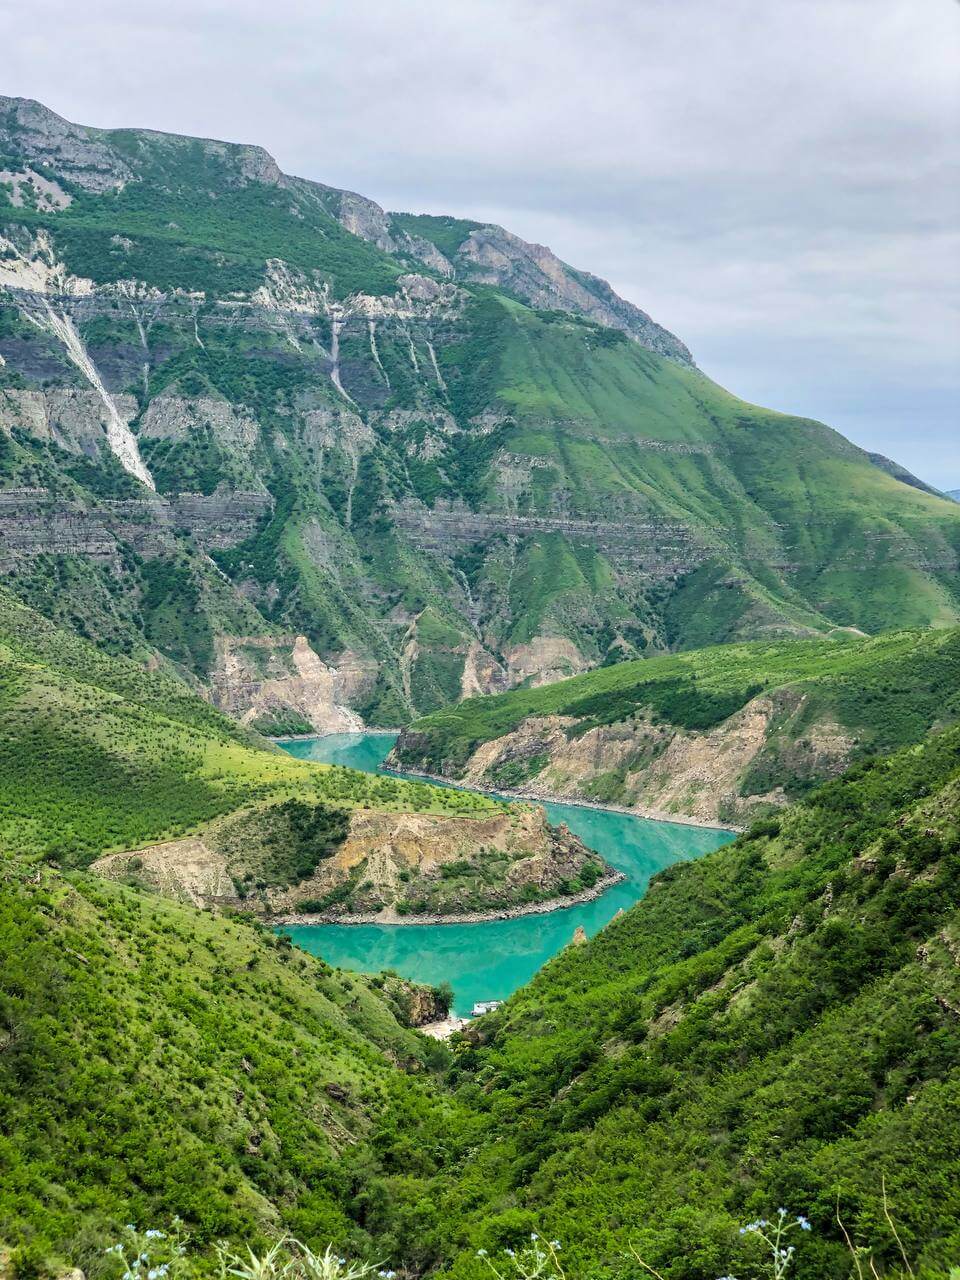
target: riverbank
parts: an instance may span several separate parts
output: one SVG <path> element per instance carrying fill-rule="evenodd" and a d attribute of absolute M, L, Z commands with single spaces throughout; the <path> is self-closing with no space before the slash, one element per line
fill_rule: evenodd
<path fill-rule="evenodd" d="M 291 913 L 268 917 L 267 922 L 273 926 L 304 926 L 329 924 L 346 925 L 389 925 L 393 926 L 481 924 L 499 920 L 510 920 L 532 915 L 553 913 L 594 901 L 615 885 L 627 879 L 622 872 L 611 869 L 590 888 L 571 895 L 483 911 L 476 911 L 457 914 L 433 914 L 401 915 L 391 906 L 380 911 L 341 915 L 328 911 L 310 914 L 304 913 Z"/>
<path fill-rule="evenodd" d="M 279 744 L 290 742 L 310 741 L 327 737 L 350 736 L 351 732 L 366 736 L 398 736 L 401 730 L 397 728 L 385 728 L 371 727 L 353 731 L 331 731 L 323 732 L 315 730 L 309 733 L 282 735 L 266 735 L 269 741 Z"/>
<path fill-rule="evenodd" d="M 627 816 L 708 830 L 713 830 L 741 834 L 746 828 L 718 822 L 710 822 L 687 815 L 677 814 L 651 808 L 623 806 L 611 803 L 600 803 L 561 794 L 538 788 L 496 788 L 476 783 L 461 783 L 437 774 L 411 768 L 398 769 L 382 764 L 380 772 L 399 777 L 414 776 L 429 781 L 457 787 L 504 799 L 568 805 L 597 811 L 623 814 Z"/>

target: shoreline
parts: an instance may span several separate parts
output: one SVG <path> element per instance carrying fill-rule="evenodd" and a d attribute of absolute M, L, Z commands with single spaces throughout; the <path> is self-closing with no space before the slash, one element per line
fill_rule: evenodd
<path fill-rule="evenodd" d="M 382 765 L 380 772 L 398 777 L 413 776 L 430 781 L 507 799 L 563 804 L 605 812 L 611 812 L 653 821 L 740 834 L 745 828 L 719 822 L 695 818 L 691 815 L 676 815 L 650 808 L 631 807 L 609 803 L 605 804 L 584 799 L 567 797 L 544 789 L 496 788 L 479 784 L 466 784 L 427 771 L 414 769 L 397 769 L 391 766 Z"/>
<path fill-rule="evenodd" d="M 745 831 L 744 827 L 696 818 L 686 814 L 679 815 L 648 807 L 633 807 L 564 796 L 544 789 L 496 788 L 479 784 L 468 784 L 426 771 L 412 768 L 399 769 L 383 764 L 377 772 L 401 778 L 409 776 L 495 797 L 570 805 L 599 811 L 617 813 L 647 820 L 739 834 Z M 271 741 L 278 743 L 347 735 L 339 731 L 270 737 Z M 359 735 L 378 736 L 399 735 L 403 730 L 371 727 L 351 732 Z"/>
<path fill-rule="evenodd" d="M 355 736 L 399 736 L 401 729 L 373 727 L 357 730 L 315 731 L 308 733 L 281 735 L 265 735 L 269 741 L 276 743 L 307 741 L 326 737 Z"/>
<path fill-rule="evenodd" d="M 418 925 L 427 926 L 489 923 L 493 921 L 514 919 L 537 914 L 547 914 L 581 905 L 599 898 L 609 889 L 626 879 L 624 873 L 612 869 L 592 886 L 573 895 L 481 911 L 439 915 L 426 913 L 419 915 L 400 915 L 391 907 L 378 912 L 368 912 L 337 916 L 328 911 L 310 914 L 293 912 L 269 916 L 265 922 L 272 926 L 319 926 L 335 924 L 351 926 L 367 925 L 412 926 Z"/>

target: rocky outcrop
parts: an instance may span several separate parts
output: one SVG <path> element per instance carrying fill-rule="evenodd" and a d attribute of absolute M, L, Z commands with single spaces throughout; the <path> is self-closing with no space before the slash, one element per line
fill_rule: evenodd
<path fill-rule="evenodd" d="M 198 838 L 186 838 L 137 850 L 109 855 L 94 862 L 90 870 L 111 879 L 130 882 L 166 896 L 189 902 L 196 907 L 207 908 L 220 904 L 234 905 L 237 901 L 236 890 L 224 856 Z"/>
<path fill-rule="evenodd" d="M 346 705 L 347 697 L 357 694 L 360 683 L 354 655 L 345 655 L 346 677 L 335 667 L 323 662 L 303 635 L 290 636 L 217 637 L 216 662 L 210 678 L 211 699 L 216 706 L 248 724 L 254 724 L 266 729 L 275 726 L 282 731 L 285 725 L 299 721 L 320 733 L 353 732 L 363 729 L 362 718 Z"/>
<path fill-rule="evenodd" d="M 520 297 L 538 309 L 566 311 L 628 333 L 642 345 L 686 365 L 693 365 L 692 356 L 684 344 L 637 307 L 619 297 L 607 282 L 589 273 L 576 271 L 563 262 L 548 247 L 527 242 L 498 226 L 490 225 L 471 231 L 458 249 L 454 262 L 455 271 L 464 278 L 496 286 Z"/>
<path fill-rule="evenodd" d="M 7 121 L 7 132 L 0 126 L 0 136 L 14 153 L 43 166 L 54 168 L 82 189 L 98 194 L 120 187 L 134 176 L 116 148 L 112 147 L 99 132 L 67 121 L 35 100 L 0 95 L 0 118 Z"/>
<path fill-rule="evenodd" d="M 445 994 L 432 987 L 417 983 L 394 974 L 385 974 L 382 979 L 381 990 L 392 1000 L 397 1009 L 399 1020 L 406 1026 L 421 1028 L 435 1024 L 445 1019 L 449 1011 L 449 1002 Z M 374 980 L 378 986 L 381 982 L 379 978 Z"/>
<path fill-rule="evenodd" d="M 91 869 L 112 879 L 129 880 L 200 906 L 242 906 L 265 915 L 335 920 L 363 915 L 384 922 L 491 913 L 530 908 L 541 902 L 562 905 L 561 897 L 602 890 L 610 879 L 603 862 L 564 826 L 552 827 L 539 806 L 521 805 L 475 819 L 430 814 L 361 810 L 351 811 L 346 838 L 303 879 L 293 885 L 263 882 L 273 846 L 268 838 L 258 844 L 257 809 L 215 821 L 203 835 L 100 858 Z"/>
<path fill-rule="evenodd" d="M 548 684 L 586 670 L 589 665 L 579 652 L 575 644 L 564 636 L 533 636 L 529 643 L 512 646 L 505 651 L 508 664 L 508 685 L 527 683 L 532 687 Z"/>

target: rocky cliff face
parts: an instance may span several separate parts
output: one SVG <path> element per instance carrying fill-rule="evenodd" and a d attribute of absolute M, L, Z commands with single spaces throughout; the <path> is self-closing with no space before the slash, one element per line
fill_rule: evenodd
<path fill-rule="evenodd" d="M 647 816 L 746 827 L 753 817 L 787 805 L 788 797 L 780 786 L 764 787 L 763 774 L 814 782 L 837 776 L 849 765 L 855 737 L 830 718 L 822 718 L 796 732 L 784 732 L 784 726 L 802 721 L 804 695 L 785 689 L 758 696 L 715 728 L 703 731 L 686 730 L 643 716 L 579 732 L 574 716 L 532 716 L 513 732 L 480 745 L 453 777 L 471 786 L 514 788 L 529 796 L 550 796 L 621 805 Z M 391 758 L 400 768 L 417 766 L 417 731 L 409 730 L 403 733 Z"/>
<path fill-rule="evenodd" d="M 362 700 L 365 685 L 375 682 L 376 672 L 357 663 L 355 655 L 343 654 L 341 667 L 325 664 L 310 646 L 305 635 L 293 637 L 263 636 L 222 636 L 217 639 L 217 661 L 210 678 L 211 696 L 216 707 L 267 733 L 314 731 L 321 733 L 356 732 L 364 727 L 361 719 L 346 703 Z"/>

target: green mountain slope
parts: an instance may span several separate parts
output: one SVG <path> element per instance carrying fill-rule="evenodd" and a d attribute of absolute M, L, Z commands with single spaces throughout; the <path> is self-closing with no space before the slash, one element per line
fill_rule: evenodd
<path fill-rule="evenodd" d="M 443 1102 L 415 1078 L 444 1057 L 442 1049 L 398 1024 L 395 1006 L 366 978 L 335 971 L 261 931 L 87 876 L 70 877 L 6 866 L 0 908 L 0 1240 L 15 1248 L 17 1275 L 46 1274 L 46 1266 L 80 1266 L 91 1277 L 115 1275 L 103 1248 L 118 1237 L 125 1222 L 164 1228 L 180 1214 L 201 1250 L 219 1238 L 270 1240 L 286 1229 L 323 1245 L 329 1238 L 369 1253 L 362 1201 L 389 1172 L 391 1145 L 409 1125 L 425 1134 L 442 1121 Z"/>
<path fill-rule="evenodd" d="M 960 719 L 960 629 L 890 632 L 872 639 L 841 632 L 822 640 L 751 642 L 615 664 L 547 686 L 469 700 L 415 721 L 399 738 L 391 759 L 398 765 L 490 785 L 522 786 L 592 799 L 734 821 L 788 802 L 863 755 L 922 741 L 931 730 Z"/>
<path fill-rule="evenodd" d="M 469 1029 L 453 1071 L 461 1101 L 483 1117 L 484 1136 L 455 1175 L 443 1180 L 443 1255 L 462 1248 L 448 1274 L 473 1278 L 485 1272 L 473 1249 L 519 1247 L 533 1229 L 562 1240 L 566 1274 L 602 1277 L 637 1273 L 624 1258 L 633 1246 L 667 1280 L 697 1280 L 758 1272 L 759 1256 L 738 1225 L 785 1207 L 810 1219 L 813 1231 L 796 1240 L 798 1280 L 847 1280 L 852 1262 L 837 1221 L 874 1256 L 878 1275 L 908 1274 L 882 1206 L 883 1185 L 914 1276 L 943 1277 L 960 1253 L 960 1143 L 960 732 L 954 729 L 895 755 L 860 765 L 772 822 L 699 861 L 671 868 L 656 878 L 646 898 L 584 946 L 568 948 L 500 1009 Z"/>
<path fill-rule="evenodd" d="M 24 99 L 0 102 L 0 302 L 0 572 L 23 600 L 117 652 L 154 653 L 209 689 L 220 706 L 262 725 L 344 727 L 356 719 L 394 725 L 468 695 L 569 675 L 611 659 L 773 635 L 824 634 L 838 624 L 876 633 L 889 627 L 949 625 L 960 619 L 960 510 L 819 424 L 748 405 L 708 381 L 680 342 L 602 283 L 497 228 L 448 218 L 389 215 L 364 197 L 287 176 L 260 149 L 139 131 L 85 130 Z"/>

